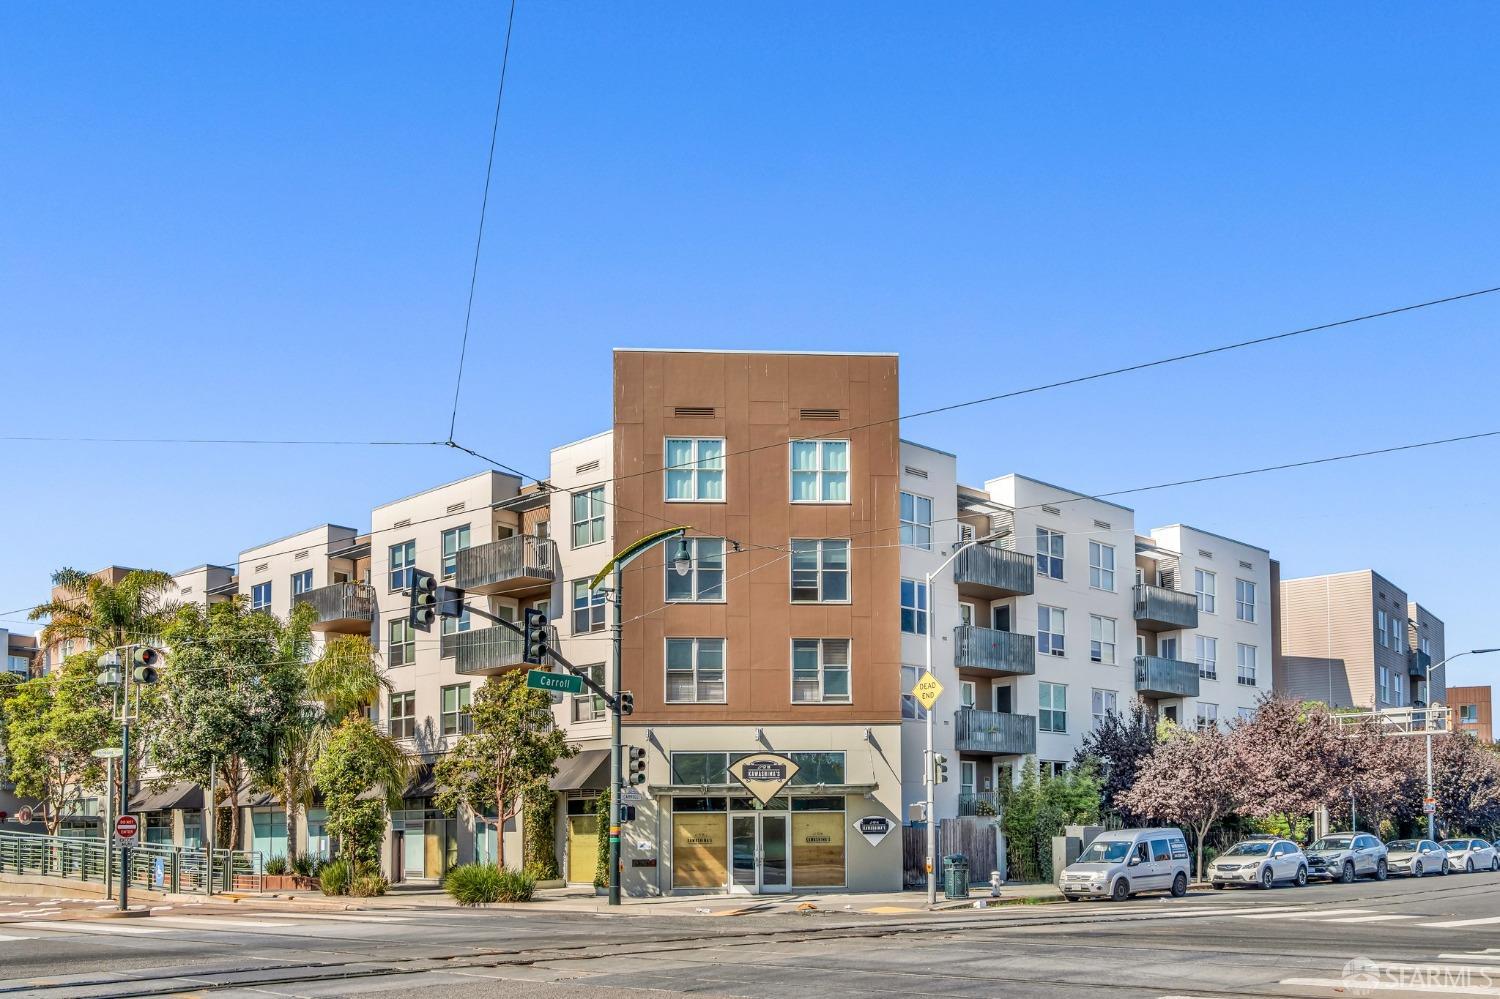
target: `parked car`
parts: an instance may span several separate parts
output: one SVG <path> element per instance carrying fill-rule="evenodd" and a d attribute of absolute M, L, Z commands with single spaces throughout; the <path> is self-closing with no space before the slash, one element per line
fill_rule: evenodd
<path fill-rule="evenodd" d="M 1387 849 L 1374 835 L 1352 832 L 1330 833 L 1316 841 L 1306 851 L 1310 876 L 1351 883 L 1359 876 L 1371 876 L 1378 880 L 1385 880 L 1388 874 Z"/>
<path fill-rule="evenodd" d="M 1500 871 L 1500 848 L 1482 839 L 1448 839 L 1440 843 L 1447 855 L 1448 868 L 1451 870 L 1472 873 L 1477 870 Z"/>
<path fill-rule="evenodd" d="M 1277 881 L 1290 882 L 1302 887 L 1307 884 L 1309 872 L 1308 859 L 1297 844 L 1281 838 L 1256 836 L 1243 840 L 1217 856 L 1209 867 L 1208 875 L 1213 888 L 1222 890 L 1230 884 L 1257 885 L 1264 889 L 1271 889 Z"/>
<path fill-rule="evenodd" d="M 1448 874 L 1448 857 L 1446 851 L 1434 841 L 1426 839 L 1404 839 L 1391 841 L 1386 844 L 1388 865 L 1391 872 L 1419 878 L 1430 873 Z"/>
<path fill-rule="evenodd" d="M 1105 832 L 1088 844 L 1078 859 L 1062 872 L 1058 886 L 1070 902 L 1083 897 L 1107 897 L 1116 901 L 1122 901 L 1139 892 L 1163 890 L 1178 898 L 1186 894 L 1190 876 L 1190 860 L 1185 836 L 1177 828 L 1129 829 Z"/>

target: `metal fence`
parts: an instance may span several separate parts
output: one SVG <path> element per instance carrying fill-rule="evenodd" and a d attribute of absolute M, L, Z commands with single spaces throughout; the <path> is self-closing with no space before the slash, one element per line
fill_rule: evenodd
<path fill-rule="evenodd" d="M 130 847 L 128 874 L 131 887 L 168 892 L 202 894 L 235 891 L 260 892 L 263 888 L 264 863 L 261 851 L 217 850 L 212 852 L 146 843 Z M 101 840 L 0 831 L 0 873 L 24 876 L 48 876 L 102 884 L 114 881 L 121 871 L 121 850 Z"/>

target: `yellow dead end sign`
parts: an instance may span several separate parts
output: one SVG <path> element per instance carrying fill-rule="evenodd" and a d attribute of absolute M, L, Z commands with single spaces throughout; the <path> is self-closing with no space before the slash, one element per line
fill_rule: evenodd
<path fill-rule="evenodd" d="M 929 672 L 925 672 L 915 685 L 911 692 L 927 711 L 931 711 L 943 690 L 942 686 L 934 675 Z"/>

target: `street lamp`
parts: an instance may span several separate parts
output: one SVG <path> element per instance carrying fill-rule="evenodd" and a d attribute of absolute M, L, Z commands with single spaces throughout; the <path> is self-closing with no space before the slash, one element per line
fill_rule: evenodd
<path fill-rule="evenodd" d="M 1500 652 L 1500 648 L 1481 648 L 1461 652 L 1435 663 L 1429 663 L 1426 672 L 1427 707 L 1432 707 L 1432 676 L 1434 671 L 1451 661 L 1464 655 Z M 1434 797 L 1433 778 L 1433 748 L 1430 721 L 1424 724 L 1426 731 L 1426 798 L 1430 800 Z M 1435 841 L 1435 810 L 1427 814 L 1428 838 Z"/>
<path fill-rule="evenodd" d="M 934 716 L 936 712 L 936 700 L 926 712 L 926 751 L 924 757 L 925 806 L 927 826 L 927 884 L 929 905 L 935 905 L 937 888 L 936 856 L 935 775 Z M 936 604 L 932 594 L 932 581 L 964 551 L 978 544 L 986 544 L 997 539 L 1001 533 L 995 532 L 985 536 L 956 544 L 950 555 L 934 570 L 925 574 L 925 584 L 928 601 L 928 616 L 925 647 L 925 672 L 930 674 L 932 665 L 932 638 L 934 630 Z"/>

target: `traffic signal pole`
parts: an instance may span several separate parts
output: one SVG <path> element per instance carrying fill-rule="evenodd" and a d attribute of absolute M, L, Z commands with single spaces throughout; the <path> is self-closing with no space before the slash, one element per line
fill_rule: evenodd
<path fill-rule="evenodd" d="M 622 788 L 622 744 L 620 699 L 617 695 L 610 703 L 610 719 L 611 731 L 610 744 L 611 764 L 609 816 L 609 857 L 608 906 L 621 905 L 620 848 L 620 812 Z M 621 662 L 622 639 L 621 572 L 620 563 L 616 562 L 612 576 L 613 623 L 612 628 L 612 659 L 610 688 L 618 694 L 621 688 L 622 671 Z"/>

